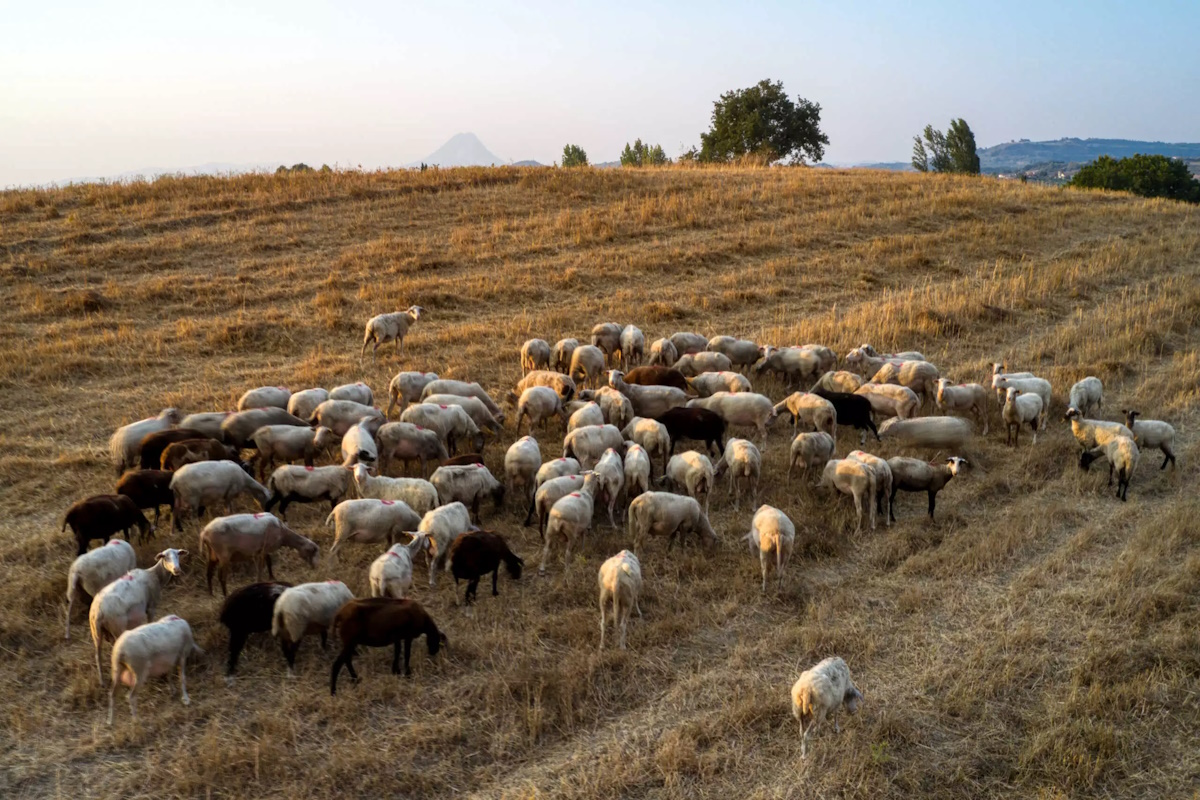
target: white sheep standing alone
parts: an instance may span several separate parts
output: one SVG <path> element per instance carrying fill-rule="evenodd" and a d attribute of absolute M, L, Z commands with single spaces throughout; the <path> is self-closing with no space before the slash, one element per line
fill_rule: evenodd
<path fill-rule="evenodd" d="M 141 420 L 118 428 L 110 438 L 109 449 L 112 462 L 119 476 L 127 469 L 140 467 L 140 447 L 142 439 L 150 434 L 172 428 L 179 424 L 181 416 L 176 408 L 166 408 L 156 417 Z"/>
<path fill-rule="evenodd" d="M 1036 445 L 1043 408 L 1043 400 L 1038 394 L 1026 393 L 1019 389 L 1011 386 L 1006 389 L 1006 399 L 1002 411 L 1002 417 L 1006 425 L 1006 444 L 1017 446 L 1019 439 L 1019 431 L 1022 424 L 1029 424 L 1033 431 L 1033 438 L 1032 443 Z"/>
<path fill-rule="evenodd" d="M 836 714 L 844 706 L 849 714 L 855 714 L 864 697 L 854 684 L 847 666 L 841 657 L 829 657 L 802 673 L 792 687 L 791 694 L 793 715 L 800 724 L 801 736 L 801 757 L 805 758 L 807 754 L 807 740 L 816 728 L 832 714 L 836 733 L 841 733 Z"/>
<path fill-rule="evenodd" d="M 96 548 L 77 557 L 72 564 L 68 574 L 66 595 L 67 599 L 65 640 L 70 638 L 70 625 L 73 606 L 77 596 L 95 597 L 104 587 L 136 568 L 136 554 L 133 547 L 125 540 L 114 538 L 104 546 Z"/>
<path fill-rule="evenodd" d="M 404 599 L 412 588 L 413 578 L 413 561 L 416 555 L 423 552 L 428 554 L 431 549 L 431 541 L 426 533 L 417 532 L 408 544 L 395 544 L 373 562 L 369 569 L 370 596 Z"/>
<path fill-rule="evenodd" d="M 316 634 L 320 636 L 323 649 L 327 646 L 328 631 L 337 613 L 345 603 L 354 599 L 354 595 L 342 581 L 331 580 L 324 582 L 305 583 L 286 589 L 276 600 L 273 612 L 271 633 L 280 643 L 288 664 L 289 677 L 295 677 L 295 659 L 301 641 L 305 636 Z"/>
<path fill-rule="evenodd" d="M 129 687 L 128 700 L 132 719 L 136 719 L 136 692 L 147 679 L 167 674 L 178 665 L 181 701 L 184 706 L 191 704 L 186 685 L 186 662 L 189 657 L 203 655 L 204 651 L 196 645 L 191 629 L 186 621 L 175 615 L 169 615 L 154 622 L 126 631 L 119 636 L 114 644 L 111 659 L 112 677 L 109 695 L 108 726 L 114 722 L 114 702 L 117 686 L 122 683 Z"/>
<path fill-rule="evenodd" d="M 598 574 L 601 636 L 599 649 L 604 650 L 606 631 L 606 607 L 610 600 L 613 608 L 613 620 L 614 628 L 619 630 L 619 646 L 622 650 L 626 649 L 626 636 L 628 621 L 632 611 L 636 609 L 638 616 L 642 617 L 639 600 L 643 584 L 639 560 L 636 555 L 628 550 L 624 550 L 606 560 L 601 566 Z"/>
<path fill-rule="evenodd" d="M 774 556 L 776 567 L 777 588 L 782 589 L 784 568 L 791 557 L 794 545 L 795 533 L 794 524 L 781 510 L 765 504 L 758 508 L 752 520 L 750 532 L 744 538 L 749 544 L 751 555 L 757 552 L 760 558 L 762 581 L 762 593 L 767 591 L 767 579 L 770 560 Z"/>
<path fill-rule="evenodd" d="M 373 317 L 366 323 L 363 345 L 360 354 L 360 360 L 365 353 L 367 346 L 373 342 L 373 358 L 377 353 L 378 347 L 388 342 L 395 341 L 397 356 L 403 351 L 403 341 L 410 327 L 418 321 L 424 309 L 414 304 L 404 311 L 381 314 Z"/>

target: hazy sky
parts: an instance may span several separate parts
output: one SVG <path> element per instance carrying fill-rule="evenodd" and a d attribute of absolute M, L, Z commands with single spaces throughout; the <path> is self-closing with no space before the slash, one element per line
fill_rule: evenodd
<path fill-rule="evenodd" d="M 702 2 L 321 2 L 149 2 L 0 0 L 0 187 L 158 167 L 181 168 L 208 162 L 308 162 L 374 167 L 418 161 L 458 131 L 473 131 L 500 158 L 554 161 L 568 140 L 584 147 L 593 161 L 614 160 L 625 142 L 637 137 L 662 144 L 671 156 L 699 139 L 719 93 L 767 78 L 782 80 L 788 92 L 821 103 L 828 161 L 908 160 L 912 136 L 930 121 L 943 128 L 952 116 L 966 117 L 982 146 L 1018 138 L 1111 137 L 1182 141 L 1200 141 L 1200 3 L 1195 0 L 1124 2 L 1045 0 L 1038 2 Z"/>

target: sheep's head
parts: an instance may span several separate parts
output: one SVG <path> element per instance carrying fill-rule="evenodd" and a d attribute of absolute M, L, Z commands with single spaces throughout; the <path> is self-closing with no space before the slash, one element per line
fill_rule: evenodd
<path fill-rule="evenodd" d="M 967 459 L 959 457 L 949 457 L 946 462 L 952 476 L 958 476 L 963 468 L 969 465 Z"/>
<path fill-rule="evenodd" d="M 843 699 L 843 704 L 849 714 L 855 714 L 859 706 L 864 700 L 864 696 L 862 692 L 855 687 L 851 687 L 846 692 Z"/>
<path fill-rule="evenodd" d="M 1141 412 L 1135 410 L 1131 410 L 1122 409 L 1121 413 L 1126 417 L 1126 425 L 1131 429 L 1133 428 L 1136 418 L 1141 415 Z"/>
<path fill-rule="evenodd" d="M 1021 394 L 1021 390 L 1014 387 L 1008 387 L 1006 393 L 1006 403 L 1011 402 Z M 1067 415 L 1069 417 L 1071 413 L 1071 409 L 1069 409 Z"/>
<path fill-rule="evenodd" d="M 407 313 L 411 315 L 414 322 L 418 320 L 423 312 L 424 314 L 424 309 L 418 305 L 414 305 L 407 308 Z"/>
<path fill-rule="evenodd" d="M 181 576 L 182 572 L 181 561 L 190 554 L 188 550 L 178 550 L 173 548 L 169 548 L 156 555 L 156 563 L 161 562 L 168 573 L 172 576 Z"/>
<path fill-rule="evenodd" d="M 322 426 L 317 426 L 314 438 L 314 446 L 318 449 L 323 449 L 331 445 L 336 437 L 332 429 Z"/>
<path fill-rule="evenodd" d="M 169 424 L 174 426 L 179 424 L 182 420 L 182 416 L 176 408 L 166 408 L 160 412 L 159 418 Z"/>
<path fill-rule="evenodd" d="M 353 470 L 354 478 L 357 483 L 361 484 L 365 482 L 369 476 L 369 470 L 366 464 L 358 463 L 354 465 Z"/>
<path fill-rule="evenodd" d="M 297 550 L 298 554 L 306 561 L 311 568 L 316 568 L 319 560 L 319 546 L 314 542 L 304 537 L 301 545 Z"/>
<path fill-rule="evenodd" d="M 1068 421 L 1076 419 L 1082 419 L 1082 412 L 1077 408 L 1073 407 L 1069 407 L 1065 413 L 1063 418 Z M 1016 390 L 1010 388 L 1009 390 L 1010 394 Z"/>

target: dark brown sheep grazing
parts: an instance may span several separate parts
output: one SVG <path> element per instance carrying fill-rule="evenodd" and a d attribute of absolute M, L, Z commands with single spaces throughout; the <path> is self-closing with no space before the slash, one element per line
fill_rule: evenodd
<path fill-rule="evenodd" d="M 443 644 L 448 645 L 448 641 L 419 603 L 410 599 L 376 598 L 363 598 L 349 601 L 339 610 L 332 624 L 333 633 L 339 637 L 344 647 L 332 666 L 331 677 L 331 695 L 335 695 L 338 676 L 344 664 L 354 681 L 359 679 L 352 663 L 357 646 L 374 647 L 394 646 L 392 672 L 398 675 L 401 647 L 403 643 L 405 676 L 411 675 L 410 658 L 412 640 L 425 635 L 430 658 L 435 657 Z"/>
<path fill-rule="evenodd" d="M 174 428 L 149 434 L 140 441 L 140 469 L 145 470 L 159 469 L 162 461 L 162 453 L 171 444 L 195 439 L 202 440 L 211 438 L 202 431 L 189 428 Z"/>
<path fill-rule="evenodd" d="M 466 454 L 458 455 L 445 459 L 440 466 L 464 466 L 476 464 L 484 464 L 483 456 L 479 453 L 470 453 Z"/>
<path fill-rule="evenodd" d="M 681 371 L 672 367 L 657 365 L 635 367 L 623 376 L 626 383 L 647 386 L 658 385 L 678 388 L 686 392 L 689 388 L 686 378 Z"/>
<path fill-rule="evenodd" d="M 673 455 L 679 441 L 685 439 L 704 441 L 707 448 L 713 448 L 718 456 L 724 452 L 726 425 L 724 419 L 715 412 L 705 408 L 680 407 L 670 409 L 658 417 L 657 421 L 666 427 L 671 443 L 669 455 Z"/>
<path fill-rule="evenodd" d="M 187 464 L 212 460 L 227 460 L 236 462 L 246 470 L 248 474 L 252 474 L 250 466 L 241 460 L 238 448 L 226 445 L 214 439 L 191 439 L 170 444 L 162 453 L 160 463 L 161 469 L 173 471 Z"/>
<path fill-rule="evenodd" d="M 129 540 L 129 530 L 136 526 L 140 530 L 140 541 L 148 539 L 153 531 L 152 526 L 132 499 L 124 495 L 113 494 L 88 497 L 75 503 L 65 514 L 62 531 L 70 524 L 78 546 L 78 556 L 86 553 L 91 540 L 96 539 L 107 541 L 111 535 L 120 532 Z"/>
<path fill-rule="evenodd" d="M 281 582 L 263 582 L 252 584 L 237 590 L 226 599 L 220 611 L 219 620 L 229 631 L 230 639 L 226 678 L 234 674 L 240 654 L 251 632 L 271 632 L 275 600 L 293 584 Z"/>
<path fill-rule="evenodd" d="M 173 506 L 174 496 L 170 488 L 172 472 L 158 469 L 147 469 L 145 470 L 130 470 L 123 474 L 116 486 L 116 493 L 130 498 L 142 510 L 153 508 L 155 512 L 154 525 L 158 525 L 162 506 Z"/>
<path fill-rule="evenodd" d="M 477 595 L 477 588 L 482 576 L 492 572 L 492 596 L 498 596 L 497 582 L 500 565 L 503 562 L 511 578 L 520 579 L 524 561 L 510 550 L 505 539 L 496 533 L 484 530 L 460 534 L 450 546 L 446 568 L 455 578 L 457 603 L 457 586 L 460 579 L 469 581 L 464 596 L 464 603 L 468 606 Z"/>

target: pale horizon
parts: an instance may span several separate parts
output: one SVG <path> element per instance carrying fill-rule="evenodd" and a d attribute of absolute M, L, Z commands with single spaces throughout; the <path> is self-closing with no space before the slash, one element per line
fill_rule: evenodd
<path fill-rule="evenodd" d="M 831 140 L 824 159 L 832 163 L 908 161 L 913 137 L 928 123 L 944 128 L 952 117 L 966 118 L 982 147 L 1018 139 L 1116 138 L 1174 142 L 1200 141 L 1200 55 L 1194 41 L 1200 7 L 1181 3 L 1014 3 L 966 9 L 930 0 L 916 11 L 868 1 L 849 9 L 818 4 L 579 4 L 569 7 L 543 2 L 502 9 L 465 3 L 359 4 L 348 9 L 319 2 L 230 5 L 197 10 L 136 3 L 63 3 L 50 8 L 5 3 L 6 45 L 0 52 L 0 68 L 10 79 L 0 84 L 0 187 L 34 185 L 153 169 L 182 170 L 205 164 L 321 163 L 371 169 L 420 161 L 457 133 L 472 132 L 500 159 L 555 162 L 567 142 L 581 145 L 593 162 L 611 161 L 635 138 L 662 145 L 671 157 L 699 141 L 719 94 L 769 78 L 822 106 L 821 125 Z"/>

